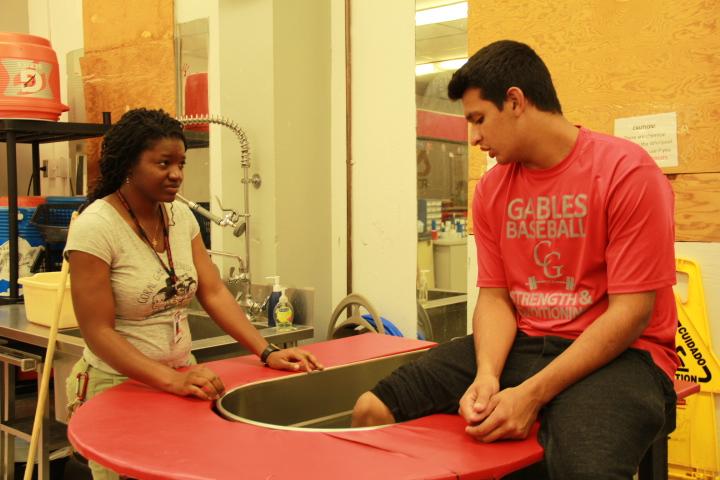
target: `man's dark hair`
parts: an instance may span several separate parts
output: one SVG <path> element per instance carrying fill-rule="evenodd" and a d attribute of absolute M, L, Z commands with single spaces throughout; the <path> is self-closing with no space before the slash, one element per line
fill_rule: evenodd
<path fill-rule="evenodd" d="M 508 88 L 515 86 L 521 89 L 528 100 L 540 110 L 555 113 L 563 113 L 549 72 L 545 64 L 532 48 L 525 44 L 509 40 L 502 40 L 487 45 L 474 54 L 463 66 L 454 73 L 448 87 L 448 97 L 453 100 L 461 99 L 466 91 L 471 88 L 478 88 L 483 98 L 493 103 L 502 111 Z"/>
<path fill-rule="evenodd" d="M 128 111 L 106 133 L 103 138 L 101 156 L 99 163 L 101 176 L 88 196 L 87 205 L 114 192 L 120 188 L 128 175 L 130 170 L 138 161 L 142 152 L 153 147 L 158 140 L 165 138 L 175 138 L 181 140 L 187 149 L 186 141 L 181 123 L 170 116 L 162 110 L 151 110 L 140 108 Z"/>

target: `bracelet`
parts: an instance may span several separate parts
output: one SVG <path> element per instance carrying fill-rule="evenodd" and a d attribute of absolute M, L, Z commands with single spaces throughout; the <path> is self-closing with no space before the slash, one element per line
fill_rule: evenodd
<path fill-rule="evenodd" d="M 270 355 L 275 352 L 282 350 L 279 347 L 271 343 L 269 343 L 267 347 L 264 349 L 260 355 L 260 359 L 263 364 L 267 366 L 268 364 L 267 360 Z"/>

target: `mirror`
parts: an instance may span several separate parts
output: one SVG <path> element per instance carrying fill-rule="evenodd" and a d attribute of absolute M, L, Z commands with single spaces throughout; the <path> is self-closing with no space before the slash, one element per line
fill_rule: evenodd
<path fill-rule="evenodd" d="M 467 3 L 435 0 L 416 0 L 416 83 L 417 135 L 416 144 L 417 166 L 418 243 L 417 273 L 419 306 L 419 317 L 427 313 L 435 336 L 432 340 L 442 342 L 465 333 L 466 328 L 468 173 L 468 159 L 467 126 L 460 103 L 450 101 L 447 96 L 447 86 L 452 74 L 467 60 Z M 454 315 L 446 315 L 449 308 Z"/>
<path fill-rule="evenodd" d="M 177 109 L 178 115 L 189 115 L 207 112 L 208 99 L 207 76 L 208 68 L 209 22 L 206 17 L 177 24 L 175 34 L 176 44 L 177 84 L 178 88 L 177 101 Z M 185 177 L 182 188 L 182 195 L 206 207 L 210 201 L 210 154 L 208 148 L 195 148 L 187 150 L 186 155 Z M 185 128 L 202 132 L 209 132 L 208 126 L 198 125 L 190 125 Z"/>

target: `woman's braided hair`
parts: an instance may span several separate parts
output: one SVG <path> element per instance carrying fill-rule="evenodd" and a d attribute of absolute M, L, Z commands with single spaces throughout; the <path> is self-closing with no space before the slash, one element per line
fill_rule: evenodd
<path fill-rule="evenodd" d="M 101 175 L 87 199 L 87 205 L 118 190 L 128 176 L 132 167 L 138 162 L 142 152 L 153 147 L 155 142 L 164 138 L 176 138 L 182 141 L 187 149 L 187 144 L 183 131 L 182 124 L 162 110 L 151 110 L 143 108 L 138 108 L 126 112 L 117 123 L 112 126 L 104 135 L 99 166 Z"/>

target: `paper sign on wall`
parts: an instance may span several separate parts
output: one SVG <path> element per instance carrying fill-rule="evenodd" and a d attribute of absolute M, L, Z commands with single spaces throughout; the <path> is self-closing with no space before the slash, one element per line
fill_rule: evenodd
<path fill-rule="evenodd" d="M 621 118 L 616 119 L 614 125 L 614 135 L 630 140 L 642 146 L 653 158 L 660 167 L 671 167 L 678 166 L 677 139 L 677 117 L 676 112 Z"/>

